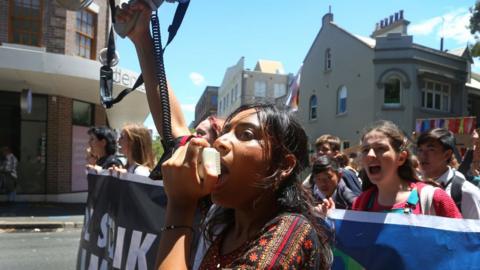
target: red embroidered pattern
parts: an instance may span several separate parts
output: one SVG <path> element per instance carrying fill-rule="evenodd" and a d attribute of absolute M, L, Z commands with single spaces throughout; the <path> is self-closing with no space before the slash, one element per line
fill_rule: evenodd
<path fill-rule="evenodd" d="M 258 238 L 253 241 L 244 244 L 232 252 L 224 255 L 220 254 L 222 240 L 222 236 L 217 237 L 207 252 L 199 269 L 217 269 L 224 268 L 247 269 L 319 269 L 321 257 L 319 252 L 325 251 L 325 247 L 321 245 L 315 231 L 306 218 L 301 215 L 295 214 L 287 214 L 276 217 L 263 228 Z"/>

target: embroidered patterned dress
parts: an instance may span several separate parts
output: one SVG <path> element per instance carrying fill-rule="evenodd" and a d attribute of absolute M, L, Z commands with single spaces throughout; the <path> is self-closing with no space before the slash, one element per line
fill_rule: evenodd
<path fill-rule="evenodd" d="M 304 216 L 296 214 L 284 214 L 276 217 L 266 225 L 254 240 L 246 243 L 232 252 L 227 254 L 220 254 L 221 246 L 223 240 L 222 236 L 217 237 L 208 250 L 200 266 L 200 269 L 309 269 L 321 269 L 322 262 L 322 258 L 326 256 L 320 252 L 330 252 L 329 248 L 322 245 L 313 227 Z"/>

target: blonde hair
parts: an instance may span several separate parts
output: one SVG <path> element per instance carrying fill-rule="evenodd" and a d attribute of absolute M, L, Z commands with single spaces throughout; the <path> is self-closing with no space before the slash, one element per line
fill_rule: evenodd
<path fill-rule="evenodd" d="M 155 162 L 154 157 L 152 145 L 152 138 L 149 130 L 143 126 L 135 124 L 126 124 L 122 129 L 129 142 L 131 155 L 134 162 L 147 167 L 151 170 L 155 166 Z"/>

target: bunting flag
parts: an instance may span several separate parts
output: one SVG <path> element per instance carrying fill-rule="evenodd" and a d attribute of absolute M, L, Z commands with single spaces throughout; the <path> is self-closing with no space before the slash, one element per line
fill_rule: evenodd
<path fill-rule="evenodd" d="M 450 121 L 451 120 L 447 119 L 446 118 L 444 128 L 447 129 L 449 129 Z"/>
<path fill-rule="evenodd" d="M 335 242 L 333 270 L 367 269 L 371 270 L 384 269 L 478 269 L 480 264 L 480 221 L 469 219 L 455 219 L 442 217 L 421 215 L 411 215 L 392 213 L 378 213 L 342 210 L 336 209 L 329 214 L 329 218 L 333 219 L 335 223 Z"/>
<path fill-rule="evenodd" d="M 463 118 L 461 119 L 460 120 L 460 121 L 458 133 L 460 134 L 464 134 L 464 118 Z"/>
<path fill-rule="evenodd" d="M 436 128 L 440 128 L 441 127 L 440 122 L 441 119 L 434 119 L 434 127 Z"/>
<path fill-rule="evenodd" d="M 460 117 L 456 118 L 443 118 L 421 119 L 416 120 L 415 128 L 416 132 L 421 133 L 426 132 L 432 129 L 437 128 L 444 128 L 450 131 L 455 134 L 471 134 L 476 127 L 476 117 Z"/>
<path fill-rule="evenodd" d="M 445 119 L 441 119 L 440 118 L 438 127 L 443 128 L 445 124 Z"/>
<path fill-rule="evenodd" d="M 296 75 L 291 81 L 289 84 L 289 93 L 285 105 L 291 109 L 293 111 L 298 111 L 299 101 L 300 82 L 301 78 L 302 66 L 301 66 Z"/>
<path fill-rule="evenodd" d="M 416 126 L 415 131 L 418 133 L 422 132 L 422 121 L 420 120 L 416 120 Z"/>
<path fill-rule="evenodd" d="M 464 130 L 466 134 L 471 134 L 476 127 L 476 119 L 472 117 L 469 117 L 464 119 Z"/>

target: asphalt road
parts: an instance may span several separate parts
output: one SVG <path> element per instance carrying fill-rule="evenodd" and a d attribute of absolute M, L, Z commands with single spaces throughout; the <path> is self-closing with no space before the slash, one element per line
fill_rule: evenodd
<path fill-rule="evenodd" d="M 81 229 L 60 229 L 56 231 L 47 232 L 43 231 L 37 232 L 32 231 L 16 232 L 6 232 L 0 233 L 0 269 L 5 270 L 20 270 L 55 269 L 62 270 L 75 269 L 76 259 Z"/>

